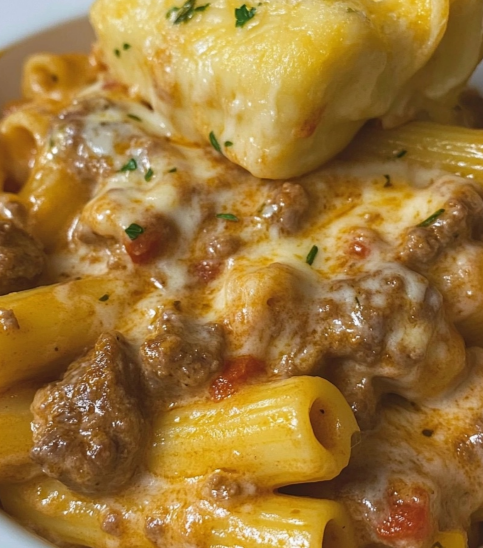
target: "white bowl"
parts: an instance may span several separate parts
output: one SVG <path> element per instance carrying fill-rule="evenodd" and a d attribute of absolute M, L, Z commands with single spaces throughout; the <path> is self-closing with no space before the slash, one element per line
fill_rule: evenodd
<path fill-rule="evenodd" d="M 6 101 L 20 96 L 20 79 L 23 60 L 32 53 L 42 51 L 56 52 L 87 51 L 93 39 L 93 34 L 86 17 L 91 0 L 15 0 L 8 3 L 8 8 L 3 10 L 0 19 L 0 105 Z M 29 533 L 6 516 L 0 514 L 0 548 L 40 548 L 53 547 L 51 544 Z M 472 80 L 472 84 L 483 90 L 483 63 Z"/>

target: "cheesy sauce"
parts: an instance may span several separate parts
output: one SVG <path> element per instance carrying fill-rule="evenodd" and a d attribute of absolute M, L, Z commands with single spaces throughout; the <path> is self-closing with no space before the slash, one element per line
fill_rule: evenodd
<path fill-rule="evenodd" d="M 34 159 L 30 180 L 43 180 L 52 170 L 67 174 L 81 190 L 82 203 L 48 244 L 42 284 L 107 273 L 135 288 L 127 310 L 113 320 L 133 351 L 151 352 L 160 325 L 175 325 L 181 335 L 217 349 L 219 333 L 223 334 L 225 370 L 216 367 L 197 384 L 191 379 L 181 390 L 165 391 L 157 404 L 166 410 L 191 402 L 228 398 L 243 386 L 301 375 L 321 375 L 335 384 L 352 407 L 363 433 L 347 469 L 332 482 L 287 488 L 289 492 L 342 501 L 354 520 L 358 547 L 430 548 L 438 531 L 470 531 L 471 516 L 482 506 L 479 403 L 478 389 L 483 359 L 479 350 L 468 350 L 453 322 L 463 322 L 481 310 L 481 296 L 469 288 L 478 287 L 483 247 L 479 239 L 483 203 L 480 188 L 472 181 L 434 169 L 426 171 L 396 153 L 384 163 L 336 161 L 305 176 L 285 181 L 258 179 L 231 162 L 215 147 L 175 143 L 165 136 L 161 116 L 117 87 L 102 83 L 84 89 L 67 102 L 56 104 L 51 112 L 49 128 Z M 189 522 L 203 519 L 206 486 L 193 478 L 191 499 L 163 486 L 163 481 L 141 470 L 122 496 L 84 499 L 85 503 L 102 509 L 106 547 L 134 546 L 141 534 L 155 546 L 200 546 L 204 544 Z M 249 477 L 234 475 L 237 497 L 255 500 L 266 495 Z M 38 492 L 44 508 L 63 498 L 58 482 Z M 125 502 L 136 494 L 153 513 L 139 515 Z M 42 195 L 33 196 L 27 204 L 34 223 Z M 165 530 L 166 518 L 175 524 L 161 541 L 157 529 Z M 46 523 L 39 532 L 61 543 Z M 161 505 L 172 518 L 155 517 Z M 243 363 L 242 373 L 230 369 Z M 55 291 L 62 300 L 62 286 Z M 100 300 L 112 298 L 108 291 Z"/>

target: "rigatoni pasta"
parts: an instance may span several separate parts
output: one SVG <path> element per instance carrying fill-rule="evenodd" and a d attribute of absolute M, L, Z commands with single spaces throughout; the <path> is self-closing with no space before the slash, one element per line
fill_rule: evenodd
<path fill-rule="evenodd" d="M 219 468 L 238 471 L 251 477 L 261 486 L 278 486 L 307 481 L 326 480 L 336 476 L 348 464 L 352 435 L 359 431 L 349 407 L 336 388 L 325 380 L 306 377 L 297 377 L 290 380 L 247 388 L 225 401 L 183 408 L 168 412 L 155 421 L 153 445 L 147 464 L 149 471 L 166 477 L 195 476 L 206 474 L 216 462 Z M 237 442 L 244 448 L 243 452 L 232 451 Z"/>
<path fill-rule="evenodd" d="M 63 55 L 55 55 L 43 53 L 32 56 L 28 59 L 25 65 L 22 86 L 22 92 L 25 98 L 32 99 L 39 97 L 43 99 L 48 98 L 59 100 L 85 86 L 94 82 L 96 78 L 96 70 L 91 60 L 84 55 L 76 53 Z"/>
<path fill-rule="evenodd" d="M 406 157 L 407 161 L 414 162 L 428 168 L 435 167 L 464 177 L 481 178 L 482 165 L 479 160 L 483 149 L 483 134 L 481 129 L 475 129 L 438 124 L 430 122 L 412 122 L 399 128 L 384 131 L 374 128 L 365 128 L 358 136 L 353 146 L 343 153 L 352 156 L 353 152 L 367 158 L 373 157 L 383 161 L 396 160 L 400 157 Z"/>
<path fill-rule="evenodd" d="M 15 388 L 7 391 L 3 391 L 0 398 L 0 477 L 2 482 L 19 480 L 39 472 L 29 457 L 29 453 L 32 443 L 32 435 L 30 425 L 32 417 L 30 406 L 38 386 L 34 384 L 25 386 L 19 389 Z"/>
<path fill-rule="evenodd" d="M 351 548 L 355 546 L 351 524 L 342 506 L 332 501 L 313 500 L 277 495 L 267 495 L 258 497 L 252 502 L 228 506 L 207 500 L 199 504 L 195 503 L 198 485 L 169 485 L 171 492 L 176 493 L 178 504 L 165 507 L 162 502 L 165 498 L 162 492 L 150 502 L 141 506 L 135 504 L 135 497 L 131 495 L 114 504 L 107 500 L 90 501 L 71 493 L 61 483 L 43 479 L 22 484 L 2 487 L 2 498 L 9 512 L 34 524 L 42 531 L 48 530 L 59 540 L 72 543 L 87 542 L 95 548 L 104 548 L 122 546 L 123 538 L 128 537 L 133 544 L 142 548 L 150 548 L 154 532 L 161 527 L 162 516 L 168 524 L 164 529 L 163 535 L 168 542 L 179 543 L 184 542 L 183 525 L 189 514 L 195 519 L 194 536 L 209 547 L 242 545 L 249 547 L 269 547 L 281 542 L 297 546 L 333 548 L 340 546 Z"/>
<path fill-rule="evenodd" d="M 0 386 L 5 389 L 20 381 L 38 378 L 48 378 L 57 371 L 62 364 L 78 355 L 88 345 L 92 344 L 100 330 L 112 328 L 116 325 L 116 316 L 124 307 L 123 300 L 129 292 L 125 283 L 108 278 L 86 278 L 65 283 L 37 288 L 20 293 L 14 293 L 0 297 L 0 307 L 3 313 L 3 327 L 0 333 L 2 352 L 0 359 Z M 76 315 L 72 314 L 72 302 L 76 302 Z"/>

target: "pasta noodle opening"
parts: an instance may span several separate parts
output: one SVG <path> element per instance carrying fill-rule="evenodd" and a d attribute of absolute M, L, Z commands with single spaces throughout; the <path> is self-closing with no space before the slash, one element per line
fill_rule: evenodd
<path fill-rule="evenodd" d="M 330 520 L 327 524 L 324 531 L 322 543 L 322 548 L 339 548 L 345 545 L 344 543 L 347 539 L 346 535 L 341 528 L 342 527 L 333 520 Z"/>
<path fill-rule="evenodd" d="M 31 168 L 31 163 L 37 152 L 37 143 L 31 131 L 19 125 L 9 128 L 8 137 L 7 154 L 10 158 L 8 175 L 20 186 L 23 186 L 29 176 Z"/>
<path fill-rule="evenodd" d="M 22 89 L 25 97 L 31 99 L 37 97 L 48 97 L 55 100 L 61 100 L 79 87 L 91 83 L 95 80 L 96 70 L 94 65 L 90 62 L 89 57 L 83 54 L 65 54 L 60 56 L 51 54 L 37 54 L 30 58 L 25 65 Z"/>
<path fill-rule="evenodd" d="M 331 412 L 320 398 L 314 400 L 309 413 L 310 422 L 315 436 L 318 442 L 326 449 L 330 451 L 337 447 L 337 422 L 334 418 Z"/>
<path fill-rule="evenodd" d="M 53 69 L 50 56 L 39 55 L 30 60 L 25 76 L 23 85 L 25 97 L 35 97 L 35 95 L 49 94 L 55 89 L 59 87 L 59 77 Z"/>

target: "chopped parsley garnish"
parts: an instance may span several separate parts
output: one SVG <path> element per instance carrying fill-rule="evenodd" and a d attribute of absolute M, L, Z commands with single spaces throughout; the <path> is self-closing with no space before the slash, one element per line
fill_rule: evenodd
<path fill-rule="evenodd" d="M 145 181 L 150 182 L 154 175 L 154 170 L 153 172 L 152 168 L 149 168 L 144 177 Z"/>
<path fill-rule="evenodd" d="M 216 215 L 216 217 L 222 219 L 233 222 L 237 222 L 240 220 L 239 219 L 236 215 L 229 213 L 220 213 Z"/>
<path fill-rule="evenodd" d="M 347 8 L 347 13 L 356 13 L 356 10 L 350 7 Z"/>
<path fill-rule="evenodd" d="M 315 245 L 313 245 L 306 258 L 306 262 L 307 264 L 312 265 L 317 255 L 318 251 L 318 247 Z"/>
<path fill-rule="evenodd" d="M 256 11 L 255 7 L 248 9 L 245 3 L 240 7 L 235 9 L 235 16 L 236 22 L 235 27 L 242 27 L 251 19 L 255 16 Z"/>
<path fill-rule="evenodd" d="M 123 50 L 125 50 L 125 51 L 130 49 L 131 47 L 132 46 L 128 43 L 124 43 L 123 46 Z"/>
<path fill-rule="evenodd" d="M 99 301 L 104 302 L 105 302 L 109 299 L 109 295 L 108 294 L 104 294 L 103 296 L 99 298 Z"/>
<path fill-rule="evenodd" d="M 136 240 L 140 235 L 144 233 L 144 228 L 139 225 L 133 222 L 130 226 L 125 229 L 125 232 L 130 239 L 132 240 Z"/>
<path fill-rule="evenodd" d="M 233 142 L 229 141 L 225 141 L 224 144 L 225 147 L 229 147 L 233 146 Z"/>
<path fill-rule="evenodd" d="M 175 167 L 171 168 L 173 169 L 168 170 L 168 173 L 173 173 L 177 172 L 177 168 Z"/>
<path fill-rule="evenodd" d="M 132 119 L 140 122 L 143 120 L 138 116 L 134 114 L 130 113 L 128 113 L 127 116 Z"/>
<path fill-rule="evenodd" d="M 419 227 L 428 227 L 436 221 L 439 216 L 445 212 L 445 209 L 439 209 L 434 213 L 426 219 L 417 225 Z"/>
<path fill-rule="evenodd" d="M 173 6 L 166 12 L 166 18 L 170 18 L 171 14 L 175 13 L 175 12 L 179 11 L 180 8 Z"/>
<path fill-rule="evenodd" d="M 131 158 L 119 171 L 121 172 L 134 171 L 138 168 L 137 163 L 135 159 L 133 158 Z"/>
<path fill-rule="evenodd" d="M 219 143 L 213 131 L 211 131 L 209 135 L 209 139 L 211 144 L 216 151 L 221 153 L 221 148 Z"/>
<path fill-rule="evenodd" d="M 196 0 L 187 0 L 181 8 L 175 6 L 169 9 L 166 14 L 166 18 L 170 18 L 173 13 L 176 13 L 173 23 L 175 24 L 186 23 L 193 17 L 196 12 L 203 12 L 209 7 L 210 3 L 200 6 L 196 6 Z"/>
<path fill-rule="evenodd" d="M 115 50 L 114 48 L 114 52 L 115 56 L 119 58 L 121 54 L 121 51 L 120 50 L 116 48 Z"/>
<path fill-rule="evenodd" d="M 403 149 L 394 153 L 395 158 L 400 158 L 404 157 L 407 153 L 407 150 Z"/>
<path fill-rule="evenodd" d="M 392 186 L 391 179 L 390 175 L 385 174 L 384 177 L 386 181 L 384 185 L 384 189 L 385 188 Z"/>

